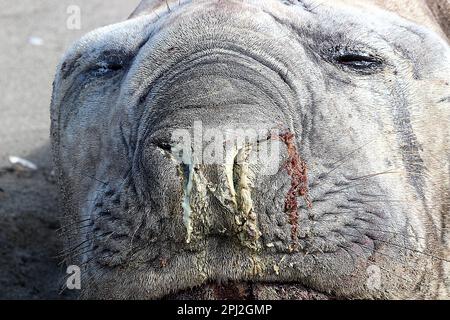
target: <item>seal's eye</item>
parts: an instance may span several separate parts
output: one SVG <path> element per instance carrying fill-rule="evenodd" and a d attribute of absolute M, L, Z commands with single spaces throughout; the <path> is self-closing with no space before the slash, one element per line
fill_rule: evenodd
<path fill-rule="evenodd" d="M 334 60 L 341 65 L 356 69 L 366 69 L 379 67 L 382 63 L 380 59 L 369 55 L 354 53 L 343 53 L 335 55 Z"/>
<path fill-rule="evenodd" d="M 97 75 L 104 75 L 108 73 L 118 71 L 122 69 L 123 69 L 123 65 L 121 63 L 115 62 L 106 62 L 102 61 L 102 62 L 97 63 L 95 68 L 94 69 L 94 73 Z"/>
<path fill-rule="evenodd" d="M 385 63 L 384 58 L 377 54 L 375 48 L 367 48 L 367 46 L 360 44 L 356 44 L 343 46 L 339 45 L 332 45 L 322 50 L 322 57 L 331 63 L 347 71 L 353 71 L 365 74 L 372 74 L 383 69 Z"/>
<path fill-rule="evenodd" d="M 124 67 L 120 64 L 116 63 L 110 63 L 112 64 L 108 64 L 107 68 L 112 71 L 115 71 L 120 70 Z"/>

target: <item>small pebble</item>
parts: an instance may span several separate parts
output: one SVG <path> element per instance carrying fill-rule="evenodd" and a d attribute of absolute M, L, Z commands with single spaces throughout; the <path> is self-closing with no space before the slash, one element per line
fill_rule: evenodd
<path fill-rule="evenodd" d="M 10 156 L 9 159 L 10 163 L 14 165 L 17 165 L 25 169 L 31 170 L 34 171 L 38 169 L 38 167 L 32 162 L 28 160 L 18 157 L 14 156 Z"/>
<path fill-rule="evenodd" d="M 42 46 L 44 42 L 42 38 L 36 36 L 32 36 L 28 38 L 28 43 L 34 46 Z"/>

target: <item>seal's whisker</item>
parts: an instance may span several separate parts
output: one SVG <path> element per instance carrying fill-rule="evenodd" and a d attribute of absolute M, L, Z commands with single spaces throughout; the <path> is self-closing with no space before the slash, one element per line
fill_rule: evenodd
<path fill-rule="evenodd" d="M 426 238 L 414 235 L 409 235 L 398 232 L 391 231 L 387 230 L 378 229 L 366 228 L 356 226 L 352 226 L 353 228 L 361 230 L 374 231 L 392 234 L 400 236 L 407 238 L 420 239 L 426 239 Z"/>
<path fill-rule="evenodd" d="M 82 252 L 80 251 L 83 249 L 85 249 L 93 245 L 93 243 L 91 243 L 81 249 L 77 249 L 75 254 L 70 254 L 70 257 L 73 259 L 75 259 L 81 256 L 90 252 L 92 252 L 96 250 L 95 245 L 92 249 Z M 109 239 L 113 234 L 114 236 L 115 232 L 110 232 L 105 238 L 105 239 Z M 97 238 L 91 239 L 94 240 L 100 237 L 95 237 Z"/>
<path fill-rule="evenodd" d="M 416 268 L 419 264 L 419 262 L 414 260 L 412 261 L 411 260 L 407 260 L 403 261 L 395 257 L 382 252 L 380 250 L 376 250 L 375 252 L 374 250 L 374 254 L 379 254 L 387 257 L 402 264 L 402 266 L 408 267 L 411 268 Z M 390 271 L 386 269 L 383 269 L 381 266 L 377 265 L 381 269 L 385 271 Z M 367 246 L 357 243 L 362 247 L 367 247 Z M 432 277 L 434 278 L 438 280 L 438 279 L 437 275 L 436 277 Z M 373 241 L 377 241 L 377 239 L 372 239 Z M 412 262 L 414 263 L 414 265 L 409 264 Z M 351 236 L 353 236 L 345 233 L 342 233 Z M 401 278 L 404 280 L 409 281 L 409 280 Z M 396 275 L 394 272 L 393 275 Z"/>
<path fill-rule="evenodd" d="M 338 194 L 342 192 L 343 191 L 360 186 L 365 185 L 365 183 L 353 183 L 355 184 L 350 184 L 346 186 L 339 189 L 331 190 L 330 190 L 324 193 L 326 194 Z"/>
<path fill-rule="evenodd" d="M 67 263 L 69 258 L 72 259 L 76 259 L 74 258 L 78 257 L 78 254 L 74 254 L 68 253 L 70 254 L 59 255 L 61 256 L 57 256 L 54 258 L 63 259 L 60 263 L 60 265 Z M 79 251 L 84 250 L 90 248 L 92 244 L 90 243 L 76 250 L 76 252 Z"/>
<path fill-rule="evenodd" d="M 363 260 L 363 261 L 367 259 L 365 257 L 350 249 L 350 250 L 341 244 L 336 241 L 332 239 L 327 239 L 330 241 L 337 243 L 337 246 L 341 248 L 347 252 L 351 257 L 351 253 L 355 254 L 355 255 Z M 383 269 L 382 267 L 377 264 L 378 267 L 389 273 L 406 281 L 412 283 L 412 281 L 401 276 L 396 274 L 395 272 L 386 268 Z M 392 259 L 401 263 L 403 263 L 402 261 L 398 260 L 398 258 L 389 255 L 375 250 L 373 254 L 377 254 L 388 257 L 390 259 Z M 358 246 L 369 250 L 372 249 L 363 244 L 358 243 Z M 348 240 L 342 234 L 338 233 L 336 234 L 340 235 L 347 243 Z M 352 257 L 353 261 L 355 260 Z M 412 266 L 408 266 L 411 267 L 412 269 Z M 416 267 L 418 266 L 413 266 Z"/>
<path fill-rule="evenodd" d="M 373 254 L 379 254 L 394 260 L 395 261 L 399 261 L 397 262 L 404 263 L 397 257 L 393 256 L 386 253 L 380 252 L 379 250 L 375 250 L 374 249 Z M 350 240 L 343 235 L 351 236 L 355 236 L 350 234 L 340 231 L 342 230 L 337 231 L 336 229 L 335 234 L 336 234 L 340 236 L 347 242 Z M 364 244 L 357 242 L 359 243 L 355 243 L 359 246 L 367 249 L 370 251 L 372 248 Z M 334 241 L 336 240 L 330 239 L 326 239 L 330 241 Z M 361 259 L 362 257 L 364 261 L 366 258 L 361 256 Z M 366 234 L 362 234 L 363 236 L 367 236 Z"/>
<path fill-rule="evenodd" d="M 333 211 L 328 211 L 321 213 L 325 216 L 330 215 L 339 215 L 347 213 L 357 213 L 353 210 L 339 210 L 341 211 L 337 211 L 331 212 Z M 322 219 L 315 219 L 314 221 L 320 222 L 321 221 L 336 221 L 336 219 L 330 220 L 332 219 L 324 219 L 320 218 Z"/>
<path fill-rule="evenodd" d="M 406 200 L 394 199 L 385 198 L 385 199 L 372 200 L 354 199 L 350 199 L 347 201 L 360 203 L 362 204 L 369 203 L 406 203 L 410 202 Z"/>
<path fill-rule="evenodd" d="M 84 177 L 89 178 L 103 184 L 103 185 L 107 186 L 110 184 L 99 179 L 94 176 L 91 176 L 87 174 L 80 172 L 77 173 Z"/>
<path fill-rule="evenodd" d="M 70 248 L 62 250 L 56 257 L 63 257 L 67 255 L 70 255 L 72 251 L 73 252 L 77 250 L 84 244 L 90 241 L 92 241 L 92 239 L 86 239 Z"/>
<path fill-rule="evenodd" d="M 387 272 L 392 275 L 403 280 L 412 284 L 414 283 L 410 280 L 405 278 L 406 277 L 401 276 L 394 272 L 393 271 L 381 266 L 377 265 L 377 267 L 378 267 L 382 270 Z M 380 254 L 380 252 L 377 253 Z"/>
<path fill-rule="evenodd" d="M 407 238 L 422 239 L 426 239 L 425 237 L 421 237 L 416 235 L 408 235 L 403 233 L 397 232 L 390 230 L 377 229 L 361 227 L 358 226 L 353 224 L 349 225 L 348 224 L 345 226 L 352 228 L 363 230 L 371 231 L 375 231 L 379 232 L 392 234 L 402 236 Z M 326 222 L 331 221 L 329 222 L 334 222 L 337 220 L 335 219 L 319 219 L 314 221 L 320 222 L 322 221 Z M 386 226 L 387 227 L 392 228 L 392 226 L 380 224 L 378 222 L 378 225 Z M 354 211 L 352 211 L 345 211 L 342 213 L 350 213 Z M 340 212 L 336 212 L 333 214 L 339 214 L 343 211 L 338 211 Z"/>
<path fill-rule="evenodd" d="M 59 256 L 63 256 L 72 254 L 72 252 L 78 251 L 80 246 L 81 246 L 86 243 L 105 236 L 113 233 L 115 232 L 106 232 L 102 234 L 84 240 L 78 244 L 73 246 L 72 247 L 61 251 Z"/>
<path fill-rule="evenodd" d="M 395 226 L 390 224 L 387 224 L 380 222 L 377 221 L 376 224 L 379 226 L 390 228 L 394 229 L 395 231 Z M 373 222 L 369 220 L 365 219 L 362 218 L 361 215 L 357 215 L 359 216 L 355 217 L 356 220 L 359 220 L 365 223 L 368 223 L 373 224 Z"/>
<path fill-rule="evenodd" d="M 369 174 L 355 177 L 348 177 L 347 179 L 352 181 L 357 180 L 372 178 L 380 175 L 389 174 L 400 174 L 401 172 L 389 170 L 385 171 L 383 171 Z"/>
<path fill-rule="evenodd" d="M 111 252 L 111 253 L 106 255 L 100 256 L 94 256 L 92 257 L 80 264 L 80 268 L 86 268 L 90 262 L 91 263 L 93 260 L 98 259 L 102 259 L 111 257 L 115 255 L 117 253 L 115 252 Z"/>
<path fill-rule="evenodd" d="M 133 233 L 131 237 L 130 244 L 129 252 L 132 252 L 133 249 L 134 239 L 136 235 L 139 230 L 143 225 L 143 221 L 140 222 L 142 223 L 139 223 L 137 227 Z"/>
<path fill-rule="evenodd" d="M 389 245 L 403 249 L 418 253 L 440 261 L 446 262 L 450 262 L 450 260 L 448 260 L 442 257 L 423 251 L 405 246 L 403 246 L 387 241 L 379 239 L 374 239 L 374 241 L 377 241 L 382 242 L 388 245 Z"/>
<path fill-rule="evenodd" d="M 358 147 L 343 157 L 332 164 L 331 165 L 332 169 L 322 174 L 320 178 L 318 178 L 318 180 L 322 180 L 328 177 L 332 172 L 336 170 L 345 163 L 344 161 L 348 159 L 354 154 L 359 151 L 363 148 L 371 143 L 372 143 L 372 141 Z"/>
<path fill-rule="evenodd" d="M 72 255 L 71 254 L 71 258 L 74 259 L 75 259 L 91 252 L 93 252 L 97 249 L 93 248 L 89 248 L 91 249 L 84 251 L 76 253 L 78 254 Z M 89 246 L 84 247 L 85 249 L 91 247 L 91 245 L 87 245 Z"/>
<path fill-rule="evenodd" d="M 82 230 L 86 228 L 91 227 L 95 224 L 94 223 L 90 223 L 88 224 L 79 226 L 71 228 L 70 231 L 77 230 Z M 65 235 L 69 230 L 61 230 L 59 234 L 61 235 Z"/>
<path fill-rule="evenodd" d="M 91 220 L 91 218 L 89 218 L 85 219 L 79 220 L 75 222 L 71 222 L 71 223 L 60 226 L 56 231 L 57 232 L 63 231 L 64 229 L 68 229 L 70 227 L 74 225 L 77 225 Z"/>
<path fill-rule="evenodd" d="M 82 250 L 84 250 L 88 248 L 92 245 L 92 243 L 88 243 L 87 245 L 80 247 L 74 248 L 73 250 L 66 253 L 64 252 L 59 254 L 54 258 L 58 258 L 73 257 L 73 253 L 76 253 Z"/>
<path fill-rule="evenodd" d="M 402 266 L 410 268 L 416 268 L 420 264 L 416 261 L 412 261 L 415 264 L 413 265 L 410 264 L 411 261 L 407 261 L 403 261 L 397 257 L 388 254 L 379 250 L 375 250 L 372 254 L 377 254 L 388 258 L 394 261 L 395 261 L 399 262 Z M 412 283 L 412 281 L 401 276 L 390 270 L 385 267 L 383 267 L 378 264 L 376 264 L 379 268 L 403 280 L 407 282 Z M 371 250 L 371 248 L 366 245 L 360 243 L 356 243 L 362 248 L 365 248 L 369 250 Z M 349 240 L 343 235 L 354 236 L 344 233 L 336 233 L 343 237 L 347 242 Z M 353 251 L 350 252 L 352 252 L 365 260 L 365 257 L 362 256 Z M 328 240 L 332 242 L 336 240 L 329 239 Z M 340 247 L 343 248 L 342 244 Z"/>

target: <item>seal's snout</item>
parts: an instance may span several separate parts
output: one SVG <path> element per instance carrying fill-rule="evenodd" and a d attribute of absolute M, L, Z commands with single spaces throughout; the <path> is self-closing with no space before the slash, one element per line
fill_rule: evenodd
<path fill-rule="evenodd" d="M 164 174 L 150 173 L 153 185 L 158 184 L 157 179 L 164 179 L 165 193 L 170 195 L 173 204 L 167 223 L 173 226 L 173 241 L 178 243 L 183 242 L 186 249 L 193 250 L 200 249 L 211 240 L 217 241 L 222 245 L 231 245 L 255 251 L 266 250 L 273 247 L 273 230 L 280 228 L 265 204 L 270 200 L 272 204 L 271 210 L 275 210 L 284 216 L 276 219 L 283 219 L 289 227 L 280 229 L 278 233 L 283 233 L 283 245 L 279 244 L 276 249 L 288 252 L 296 241 L 299 221 L 297 198 L 304 197 L 307 201 L 306 166 L 298 154 L 294 134 L 278 125 L 261 125 L 259 132 L 247 129 L 246 131 L 214 128 L 216 134 L 214 139 L 207 139 L 210 127 L 204 126 L 201 137 L 190 137 L 189 133 L 198 131 L 198 127 L 183 131 L 188 136 L 183 138 L 190 143 L 178 139 L 183 135 L 175 130 L 164 129 L 163 137 L 172 131 L 172 139 L 152 137 L 150 145 L 155 149 L 150 160 L 144 161 L 149 171 L 164 172 Z M 158 158 L 159 166 L 152 166 L 153 158 Z M 168 172 L 173 176 L 167 180 Z"/>
<path fill-rule="evenodd" d="M 257 218 L 252 199 L 252 181 L 255 173 L 251 167 L 249 160 L 252 147 L 246 146 L 239 149 L 235 149 L 232 155 L 232 161 L 228 163 L 210 165 L 198 164 L 183 165 L 183 188 L 184 194 L 182 203 L 183 213 L 183 219 L 186 229 L 186 242 L 190 243 L 212 235 L 229 235 L 236 236 L 240 243 L 245 246 L 254 249 L 258 249 L 258 240 L 261 235 L 257 222 Z"/>
<path fill-rule="evenodd" d="M 258 220 L 258 213 L 259 209 L 255 208 L 254 199 L 257 185 L 261 178 L 267 177 L 278 172 L 282 160 L 280 159 L 282 140 L 274 138 L 273 131 L 261 130 L 259 136 L 255 134 L 247 136 L 240 134 L 232 133 L 228 130 L 220 131 L 216 129 L 216 138 L 212 141 L 207 141 L 203 149 L 192 144 L 185 151 L 186 143 L 179 144 L 173 141 L 162 143 L 160 139 L 156 146 L 170 161 L 167 165 L 176 168 L 179 184 L 178 199 L 183 228 L 184 240 L 187 246 L 193 247 L 211 237 L 221 237 L 235 240 L 241 245 L 256 251 L 261 247 L 260 238 L 262 234 Z M 223 139 L 218 137 L 218 132 L 224 132 Z"/>

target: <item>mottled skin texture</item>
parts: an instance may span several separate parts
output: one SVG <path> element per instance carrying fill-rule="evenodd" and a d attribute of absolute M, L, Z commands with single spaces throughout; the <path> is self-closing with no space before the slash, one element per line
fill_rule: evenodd
<path fill-rule="evenodd" d="M 253 293 L 245 297 L 296 298 L 331 296 L 343 298 L 449 298 L 449 258 L 450 110 L 450 49 L 438 21 L 431 15 L 410 14 L 406 18 L 367 1 L 227 1 L 145 1 L 128 21 L 89 33 L 68 51 L 57 71 L 52 102 L 52 138 L 54 155 L 66 213 L 66 263 L 84 265 L 82 297 L 111 298 L 159 298 L 209 283 L 232 281 L 249 284 Z M 286 128 L 295 135 L 296 150 L 308 167 L 308 186 L 311 209 L 299 195 L 296 250 L 292 250 L 291 225 L 285 210 L 285 198 L 291 186 L 291 178 L 283 165 L 275 176 L 262 175 L 259 167 L 251 167 L 251 202 L 261 236 L 257 239 L 258 251 L 245 246 L 234 231 L 230 211 L 213 187 L 220 185 L 220 165 L 196 168 L 207 182 L 195 239 L 186 244 L 186 229 L 182 221 L 183 171 L 170 157 L 164 145 L 172 128 L 190 128 L 196 119 L 208 128 L 232 124 L 243 126 L 269 125 Z M 367 283 L 374 265 L 381 273 L 381 286 L 373 288 Z M 282 159 L 287 159 L 287 147 L 281 143 Z M 209 284 L 196 290 L 208 291 Z"/>

